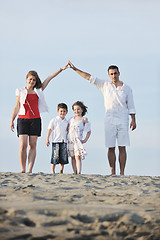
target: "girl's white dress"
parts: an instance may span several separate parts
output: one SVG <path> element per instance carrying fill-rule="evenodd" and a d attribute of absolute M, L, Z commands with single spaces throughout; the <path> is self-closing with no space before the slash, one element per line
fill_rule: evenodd
<path fill-rule="evenodd" d="M 78 121 L 76 121 L 74 117 L 69 120 L 68 141 L 68 153 L 70 157 L 76 156 L 80 156 L 82 160 L 84 159 L 86 154 L 87 154 L 85 149 L 82 144 L 81 141 L 83 138 L 83 133 L 84 131 L 88 132 L 91 131 L 90 124 L 89 122 L 85 124 L 84 123 L 83 119 Z"/>

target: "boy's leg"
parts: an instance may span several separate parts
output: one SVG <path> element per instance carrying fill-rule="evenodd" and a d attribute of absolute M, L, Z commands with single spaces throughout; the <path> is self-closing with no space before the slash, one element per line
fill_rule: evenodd
<path fill-rule="evenodd" d="M 54 174 L 55 174 L 55 168 L 56 164 L 51 164 L 51 173 Z"/>
<path fill-rule="evenodd" d="M 59 144 L 55 143 L 52 143 L 52 148 L 51 163 L 51 173 L 54 174 L 55 174 L 55 169 L 57 163 L 58 165 L 59 153 Z"/>
<path fill-rule="evenodd" d="M 72 167 L 75 175 L 76 174 L 77 174 L 76 162 L 75 157 L 72 157 Z"/>
<path fill-rule="evenodd" d="M 64 168 L 64 164 L 60 164 L 60 173 L 63 173 Z"/>
<path fill-rule="evenodd" d="M 67 143 L 60 143 L 59 146 L 59 157 L 60 169 L 60 173 L 63 173 L 64 168 L 64 164 L 68 164 L 68 156 L 67 147 Z"/>

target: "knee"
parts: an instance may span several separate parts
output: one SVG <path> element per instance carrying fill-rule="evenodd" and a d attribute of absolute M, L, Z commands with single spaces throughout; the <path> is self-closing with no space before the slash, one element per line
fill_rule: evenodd
<path fill-rule="evenodd" d="M 108 153 L 115 153 L 115 147 L 111 147 L 113 148 L 108 148 Z"/>
<path fill-rule="evenodd" d="M 36 149 L 36 143 L 29 143 L 29 148 L 33 150 L 34 149 Z"/>
<path fill-rule="evenodd" d="M 25 143 L 21 143 L 20 146 L 20 151 L 26 151 L 27 149 L 27 144 Z"/>
<path fill-rule="evenodd" d="M 122 153 L 126 153 L 126 149 L 125 146 L 119 146 L 119 152 Z"/>

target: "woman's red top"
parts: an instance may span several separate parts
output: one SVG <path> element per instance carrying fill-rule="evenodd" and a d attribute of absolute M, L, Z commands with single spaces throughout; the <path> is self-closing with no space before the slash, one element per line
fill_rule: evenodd
<path fill-rule="evenodd" d="M 26 101 L 25 99 L 25 104 L 23 104 L 23 105 L 25 109 L 25 115 L 19 115 L 18 118 L 29 119 L 41 118 L 40 117 L 40 115 L 38 107 L 38 98 L 37 94 L 27 94 Z"/>

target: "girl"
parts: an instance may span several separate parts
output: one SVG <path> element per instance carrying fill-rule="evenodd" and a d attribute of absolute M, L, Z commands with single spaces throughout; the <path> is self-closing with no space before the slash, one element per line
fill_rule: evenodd
<path fill-rule="evenodd" d="M 19 116 L 17 122 L 17 134 L 19 138 L 19 155 L 21 167 L 21 172 L 25 173 L 26 169 L 27 151 L 28 140 L 29 142 L 28 165 L 28 172 L 32 173 L 32 169 L 35 161 L 36 153 L 36 149 L 37 139 L 41 134 L 41 122 L 40 113 L 48 111 L 48 109 L 44 98 L 43 91 L 51 80 L 68 67 L 68 63 L 67 65 L 48 76 L 46 80 L 42 83 L 36 71 L 29 71 L 26 77 L 26 81 L 27 85 L 26 87 L 20 89 L 16 89 L 16 102 L 11 119 L 10 126 L 11 131 L 14 131 L 14 121 L 19 111 Z"/>
<path fill-rule="evenodd" d="M 72 159 L 72 167 L 75 174 L 80 174 L 81 172 L 81 162 L 84 158 L 86 154 L 86 152 L 83 146 L 83 144 L 87 142 L 91 134 L 91 132 L 90 123 L 89 123 L 87 118 L 86 117 L 82 117 L 86 114 L 87 110 L 87 108 L 82 102 L 78 101 L 73 104 L 72 108 L 74 112 L 75 116 L 73 117 L 69 120 L 68 133 L 68 152 Z M 83 132 L 86 131 L 87 133 L 85 139 L 83 139 Z"/>

